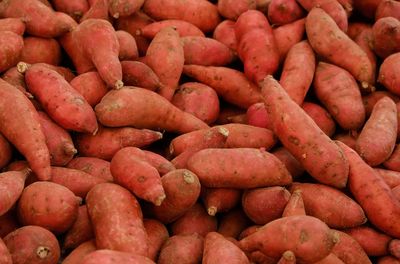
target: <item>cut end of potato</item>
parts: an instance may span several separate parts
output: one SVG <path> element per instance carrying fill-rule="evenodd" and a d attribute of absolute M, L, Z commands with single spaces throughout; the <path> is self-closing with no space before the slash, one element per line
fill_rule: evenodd
<path fill-rule="evenodd" d="M 210 216 L 215 216 L 217 212 L 217 208 L 214 206 L 212 206 L 208 208 L 207 211 Z"/>
<path fill-rule="evenodd" d="M 77 149 L 75 149 L 75 147 L 71 144 L 69 142 L 65 144 L 64 147 L 64 153 L 67 155 L 74 155 L 78 153 Z"/>
<path fill-rule="evenodd" d="M 40 246 L 39 246 L 36 251 L 37 256 L 41 259 L 43 259 L 47 258 L 48 255 L 50 255 L 50 249 L 48 247 Z"/>
<path fill-rule="evenodd" d="M 125 84 L 121 81 L 123 80 L 117 80 L 114 85 L 114 88 L 118 90 L 119 89 L 121 89 L 124 85 Z"/>
<path fill-rule="evenodd" d="M 188 171 L 184 171 L 186 172 L 183 172 L 184 181 L 187 183 L 190 183 L 188 184 L 194 183 L 195 180 L 192 173 Z"/>
<path fill-rule="evenodd" d="M 282 256 L 285 260 L 292 261 L 295 259 L 295 256 L 293 252 L 289 250 L 287 251 L 285 251 Z"/>
<path fill-rule="evenodd" d="M 166 197 L 166 195 L 164 194 L 160 196 L 155 200 L 154 204 L 157 206 L 160 206 L 165 199 Z"/>
<path fill-rule="evenodd" d="M 221 133 L 223 136 L 228 137 L 229 135 L 229 130 L 225 128 L 222 127 L 218 129 L 219 133 Z"/>
<path fill-rule="evenodd" d="M 17 65 L 17 70 L 18 72 L 23 74 L 24 73 L 28 70 L 29 66 L 29 64 L 24 62 L 19 62 Z"/>

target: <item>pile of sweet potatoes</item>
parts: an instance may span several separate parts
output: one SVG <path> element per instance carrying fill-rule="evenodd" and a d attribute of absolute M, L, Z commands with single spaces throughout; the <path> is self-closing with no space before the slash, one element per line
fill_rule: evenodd
<path fill-rule="evenodd" d="M 153 263 L 314 264 L 400 264 L 400 2 L 392 0 L 83 0 L 7 0 L 0 3 L 0 264 L 148 264 Z"/>

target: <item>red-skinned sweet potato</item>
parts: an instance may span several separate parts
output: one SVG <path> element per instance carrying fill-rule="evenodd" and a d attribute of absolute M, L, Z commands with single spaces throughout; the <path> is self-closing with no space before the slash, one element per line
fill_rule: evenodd
<path fill-rule="evenodd" d="M 9 252 L 7 247 L 1 238 L 0 239 L 0 263 L 7 264 L 11 264 L 13 263 L 12 258 L 10 252 Z"/>
<path fill-rule="evenodd" d="M 305 32 L 305 18 L 304 18 L 285 25 L 283 25 L 273 29 L 273 33 L 277 46 L 281 62 L 284 61 L 291 47 L 302 40 Z"/>
<path fill-rule="evenodd" d="M 390 98 L 395 102 L 398 103 L 399 101 L 399 97 L 390 92 L 386 90 L 375 91 L 369 94 L 363 96 L 362 98 L 366 113 L 366 116 L 370 116 L 370 115 L 375 104 L 381 99 L 386 96 Z"/>
<path fill-rule="evenodd" d="M 99 122 L 106 126 L 112 127 L 133 126 L 137 128 L 158 129 L 163 129 L 172 132 L 184 133 L 208 127 L 204 122 L 190 114 L 184 112 L 174 106 L 167 100 L 161 96 L 151 91 L 142 88 L 132 87 L 118 90 L 114 90 L 107 93 L 95 109 Z"/>
<path fill-rule="evenodd" d="M 275 134 L 277 135 L 282 143 L 312 176 L 322 183 L 340 188 L 346 186 L 349 168 L 348 162 L 342 150 L 327 136 L 321 131 L 315 123 L 286 93 L 276 80 L 270 75 L 261 84 L 265 104 L 268 111 L 271 115 Z M 311 138 L 314 143 L 308 143 Z M 298 131 L 304 132 L 304 134 L 298 133 Z"/>
<path fill-rule="evenodd" d="M 400 21 L 393 17 L 385 17 L 376 21 L 372 28 L 373 39 L 373 43 L 372 45 L 375 52 L 380 58 L 385 58 L 392 54 L 400 51 L 400 46 L 399 42 L 400 38 Z"/>
<path fill-rule="evenodd" d="M 26 225 L 12 232 L 5 237 L 4 241 L 11 255 L 14 264 L 32 263 L 45 264 L 57 264 L 60 257 L 60 248 L 57 239 L 53 233 L 46 229 L 38 226 Z"/>
<path fill-rule="evenodd" d="M 46 145 L 45 137 L 41 129 L 38 115 L 34 107 L 26 96 L 16 88 L 4 81 L 0 79 L 0 110 L 3 114 L 0 119 L 0 130 L 3 136 L 19 150 L 25 157 L 28 161 L 31 168 L 38 176 L 42 180 L 49 180 L 51 176 L 50 171 L 50 156 L 49 151 Z M 19 113 L 18 119 L 16 121 L 15 113 Z M 13 108 L 13 112 L 9 110 Z"/>
<path fill-rule="evenodd" d="M 353 22 L 349 22 L 348 29 L 346 33 L 352 40 L 356 39 L 359 34 L 366 29 L 370 29 L 373 26 L 364 22 L 356 21 Z"/>
<path fill-rule="evenodd" d="M 358 242 L 349 235 L 341 231 L 335 230 L 335 231 L 338 236 L 338 241 L 332 249 L 332 253 L 345 263 L 352 264 L 361 264 L 363 263 L 368 264 L 372 264 L 372 263 L 363 249 Z"/>
<path fill-rule="evenodd" d="M 108 5 L 110 1 L 108 0 L 95 0 L 90 6 L 89 10 L 84 14 L 81 18 L 79 22 L 82 22 L 88 19 L 103 19 L 109 21 L 110 21 L 110 19 L 108 9 L 109 5 Z"/>
<path fill-rule="evenodd" d="M 94 238 L 94 235 L 88 213 L 86 205 L 81 205 L 78 211 L 78 215 L 76 220 L 69 230 L 66 232 L 63 243 L 63 249 L 72 249 L 76 248 L 83 243 L 90 240 Z"/>
<path fill-rule="evenodd" d="M 33 97 L 28 91 L 27 93 L 27 88 L 25 82 L 24 75 L 19 72 L 17 67 L 12 67 L 2 74 L 1 77 L 2 79 L 15 87 L 25 94 L 29 99 L 33 99 Z"/>
<path fill-rule="evenodd" d="M 12 158 L 12 149 L 11 145 L 1 133 L 0 134 L 0 168 L 4 168 L 10 161 Z"/>
<path fill-rule="evenodd" d="M 113 0 L 109 1 L 109 12 L 111 16 L 117 19 L 120 17 L 128 16 L 140 10 L 144 2 L 144 0 Z"/>
<path fill-rule="evenodd" d="M 303 9 L 296 0 L 271 0 L 268 9 L 268 18 L 271 23 L 275 25 L 281 25 L 290 23 L 295 21 L 304 17 L 305 13 Z"/>
<path fill-rule="evenodd" d="M 230 20 L 225 20 L 218 24 L 213 33 L 213 38 L 224 44 L 230 48 L 230 49 L 236 53 L 237 47 L 237 41 L 234 28 L 235 26 L 235 22 Z"/>
<path fill-rule="evenodd" d="M 364 124 L 365 118 L 365 111 L 359 88 L 355 79 L 350 73 L 343 69 L 332 64 L 321 62 L 320 61 L 315 71 L 314 84 L 314 89 L 318 98 L 325 106 L 329 112 L 342 128 L 346 130 L 357 130 Z"/>
<path fill-rule="evenodd" d="M 389 170 L 378 168 L 374 168 L 374 171 L 378 173 L 379 175 L 391 189 L 399 185 L 400 185 L 400 172 Z"/>
<path fill-rule="evenodd" d="M 87 0 L 75 0 L 71 1 L 59 0 L 53 0 L 52 3 L 54 6 L 55 10 L 66 13 L 72 17 L 77 21 L 79 21 L 82 16 L 88 11 L 90 6 Z"/>
<path fill-rule="evenodd" d="M 97 250 L 86 255 L 82 260 L 82 264 L 94 264 L 99 263 L 108 264 L 119 263 L 134 264 L 138 263 L 143 264 L 154 264 L 154 262 L 145 256 L 140 254 L 123 252 L 115 250 L 103 249 L 101 250 Z"/>
<path fill-rule="evenodd" d="M 169 233 L 165 225 L 160 222 L 160 221 L 153 219 L 146 219 L 146 217 L 143 221 L 144 227 L 148 235 L 149 241 L 149 246 L 148 257 L 154 261 L 156 261 L 163 245 L 169 238 Z"/>
<path fill-rule="evenodd" d="M 242 193 L 240 190 L 232 188 L 207 188 L 203 187 L 201 194 L 202 200 L 206 209 L 209 215 L 213 216 L 220 212 L 225 212 L 229 211 L 233 208 L 238 204 L 239 204 Z"/>
<path fill-rule="evenodd" d="M 70 85 L 82 95 L 89 104 L 93 107 L 100 102 L 102 97 L 108 92 L 107 86 L 106 85 L 97 72 L 87 72 L 77 76 L 70 81 Z"/>
<path fill-rule="evenodd" d="M 13 32 L 9 31 L 2 31 L 0 39 L 0 52 L 1 56 L 0 57 L 1 61 L 0 66 L 0 73 L 16 65 L 20 59 L 22 54 L 24 45 L 23 40 L 21 36 Z"/>
<path fill-rule="evenodd" d="M 40 181 L 31 184 L 25 188 L 20 197 L 17 207 L 19 220 L 24 225 L 37 225 L 45 228 L 57 234 L 62 233 L 69 229 L 77 218 L 78 212 L 78 200 L 72 191 L 61 185 L 50 182 Z"/>
<path fill-rule="evenodd" d="M 168 20 L 157 21 L 145 26 L 137 31 L 137 35 L 142 36 L 149 39 L 153 39 L 158 32 L 162 29 L 166 27 L 174 27 L 178 32 L 180 37 L 193 36 L 205 37 L 204 33 L 197 27 L 191 23 L 187 22 L 183 20 L 173 19 L 166 19 Z"/>
<path fill-rule="evenodd" d="M 133 36 L 129 33 L 125 31 L 121 30 L 117 30 L 115 33 L 118 39 L 119 45 L 119 56 L 118 56 L 121 61 L 126 60 L 136 60 L 139 56 L 137 47 L 136 42 Z"/>
<path fill-rule="evenodd" d="M 39 63 L 45 63 L 57 66 L 61 60 L 61 50 L 60 46 L 56 40 L 54 39 L 35 37 L 30 36 L 24 38 L 24 47 L 21 55 L 20 60 L 30 64 Z"/>
<path fill-rule="evenodd" d="M 300 215 L 306 215 L 304 203 L 302 198 L 302 194 L 300 190 L 293 191 L 283 211 L 282 216 L 282 217 L 286 217 Z"/>
<path fill-rule="evenodd" d="M 272 153 L 274 155 L 283 163 L 288 170 L 292 176 L 293 180 L 299 177 L 304 173 L 304 169 L 303 167 L 300 163 L 288 150 L 283 147 L 274 150 Z"/>
<path fill-rule="evenodd" d="M 265 103 L 259 102 L 261 103 L 256 103 L 247 108 L 246 115 L 247 124 L 250 125 L 263 128 L 267 128 L 271 130 L 272 130 L 272 125 L 264 104 Z"/>
<path fill-rule="evenodd" d="M 390 170 L 396 171 L 400 171 L 400 146 L 397 144 L 394 150 L 389 158 L 383 164 L 384 167 Z"/>
<path fill-rule="evenodd" d="M 247 125 L 245 124 L 233 123 L 219 126 L 217 127 L 226 129 L 229 133 L 225 145 L 226 148 L 263 148 L 267 150 L 271 149 L 276 143 L 276 138 L 272 131 L 268 129 Z"/>
<path fill-rule="evenodd" d="M 399 262 L 400 261 L 396 258 L 391 256 L 385 256 L 383 257 L 382 257 L 377 260 L 377 264 L 398 264 Z"/>
<path fill-rule="evenodd" d="M 163 86 L 161 83 L 159 78 L 151 68 L 145 64 L 141 62 L 137 61 L 122 61 L 121 63 L 123 75 L 123 81 L 126 86 L 135 86 L 144 88 L 148 89 L 152 91 L 157 91 Z"/>
<path fill-rule="evenodd" d="M 26 26 L 25 25 L 25 24 L 21 18 L 4 18 L 0 19 L 0 31 L 10 31 L 22 36 L 24 34 Z"/>
<path fill-rule="evenodd" d="M 283 253 L 282 256 L 277 263 L 278 264 L 292 264 L 296 263 L 296 258 L 293 252 L 289 250 Z M 317 263 L 321 263 L 319 262 L 314 262 Z"/>
<path fill-rule="evenodd" d="M 81 264 L 82 259 L 87 255 L 92 252 L 96 251 L 96 247 L 94 241 L 95 240 L 90 240 L 83 243 L 78 246 L 70 253 L 64 259 L 62 263 L 65 264 Z"/>
<path fill-rule="evenodd" d="M 235 239 L 240 235 L 242 231 L 248 227 L 251 223 L 251 221 L 247 216 L 244 211 L 240 208 L 236 208 L 228 212 L 221 215 L 218 222 L 218 228 L 217 232 L 222 235 L 228 238 L 232 238 Z"/>
<path fill-rule="evenodd" d="M 367 55 L 370 61 L 372 66 L 372 70 L 374 78 L 375 78 L 377 65 L 377 57 L 372 48 L 373 44 L 373 35 L 372 28 L 368 28 L 362 31 L 361 31 L 359 35 L 354 39 L 355 43 L 359 45 L 361 48 Z M 372 92 L 374 89 L 372 86 L 370 89 Z"/>
<path fill-rule="evenodd" d="M 179 235 L 171 236 L 162 246 L 158 260 L 158 264 L 163 264 L 176 263 L 178 262 L 184 264 L 196 263 L 200 263 L 203 255 L 203 250 L 204 238 L 198 234 L 193 234 L 189 235 Z"/>
<path fill-rule="evenodd" d="M 345 133 L 341 133 L 337 134 L 332 138 L 338 141 L 340 141 L 345 144 L 351 148 L 355 150 L 356 148 L 356 142 L 358 135 L 357 133 L 349 132 Z"/>
<path fill-rule="evenodd" d="M 315 103 L 307 102 L 303 102 L 302 106 L 301 106 L 304 111 L 308 116 L 312 118 L 312 119 L 323 132 L 330 137 L 335 133 L 336 128 L 336 124 L 329 112 L 323 107 Z"/>
<path fill-rule="evenodd" d="M 368 256 L 382 256 L 388 254 L 388 245 L 392 238 L 384 233 L 379 232 L 373 228 L 368 226 L 361 226 L 348 229 L 343 231 L 349 235 L 358 242 Z"/>
<path fill-rule="evenodd" d="M 237 1 L 233 0 L 220 0 L 222 1 L 218 1 L 217 6 L 219 14 L 224 17 L 231 20 L 236 21 L 241 14 L 249 10 L 257 9 L 256 8 L 256 1 L 254 0 L 241 0 Z"/>
<path fill-rule="evenodd" d="M 389 243 L 388 248 L 388 250 L 390 254 L 398 259 L 400 259 L 400 240 L 396 239 L 392 239 Z"/>
<path fill-rule="evenodd" d="M 379 72 L 378 82 L 382 84 L 391 92 L 397 95 L 400 95 L 400 78 L 398 77 L 400 73 L 399 74 L 400 62 L 400 53 L 396 53 L 387 57 L 383 62 L 380 67 Z"/>
<path fill-rule="evenodd" d="M 111 128 L 100 126 L 96 135 L 85 134 L 81 133 L 76 138 L 76 147 L 81 155 L 91 157 L 95 157 L 106 160 L 111 160 L 115 153 L 119 150 L 125 147 L 144 147 L 162 138 L 162 133 L 146 129 L 138 129 L 130 127 Z"/>
<path fill-rule="evenodd" d="M 139 204 L 135 197 L 126 189 L 116 184 L 110 183 L 103 183 L 97 185 L 90 190 L 86 197 L 86 203 L 89 215 L 95 236 L 96 245 L 97 249 L 109 249 L 132 253 L 144 256 L 148 256 L 148 236 L 144 229 L 142 212 Z M 112 214 L 112 217 L 107 217 Z"/>
<path fill-rule="evenodd" d="M 1 197 L 0 210 L 0 216 L 6 213 L 12 208 L 19 198 L 24 188 L 25 181 L 27 177 L 30 172 L 30 169 L 26 169 L 22 171 L 11 171 L 0 173 L 0 186 L 1 190 L 0 193 Z"/>
<path fill-rule="evenodd" d="M 400 20 L 400 4 L 398 1 L 390 0 L 381 0 L 376 10 L 375 15 L 375 21 L 379 20 L 380 18 L 387 17 L 394 17 Z"/>
<path fill-rule="evenodd" d="M 15 212 L 15 210 L 10 210 L 6 213 L 1 215 L 0 218 L 0 238 L 4 238 L 6 235 L 15 230 L 19 227 L 19 225 Z"/>
<path fill-rule="evenodd" d="M 107 181 L 112 182 L 113 178 L 110 171 L 110 162 L 100 159 L 92 157 L 76 157 L 70 161 L 66 166 L 68 168 L 74 169 L 81 170 L 96 177 L 101 178 Z"/>

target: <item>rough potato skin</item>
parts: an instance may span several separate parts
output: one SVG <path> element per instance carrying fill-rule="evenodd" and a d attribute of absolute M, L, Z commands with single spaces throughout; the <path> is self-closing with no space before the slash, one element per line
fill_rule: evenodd
<path fill-rule="evenodd" d="M 205 0 L 188 0 L 184 1 L 166 0 L 146 0 L 143 6 L 143 11 L 151 17 L 156 20 L 173 19 L 178 19 L 186 21 L 196 26 L 200 29 L 205 33 L 210 32 L 215 28 L 220 21 L 217 6 Z"/>
<path fill-rule="evenodd" d="M 306 19 L 306 24 L 305 24 L 308 40 L 316 53 L 324 58 L 329 62 L 349 71 L 362 85 L 365 89 L 374 84 L 374 77 L 373 66 L 366 53 L 338 27 L 331 17 L 321 8 L 313 8 L 309 13 Z"/>
<path fill-rule="evenodd" d="M 230 20 L 225 20 L 218 24 L 213 33 L 213 38 L 224 44 L 229 47 L 232 51 L 236 52 L 237 48 L 237 41 L 234 28 L 235 26 L 235 22 Z"/>
<path fill-rule="evenodd" d="M 172 132 L 184 133 L 208 127 L 204 122 L 190 114 L 184 112 L 174 106 L 167 100 L 158 94 L 143 88 L 134 87 L 134 89 L 128 87 L 118 90 L 114 90 L 107 93 L 95 109 L 99 122 L 106 126 L 112 127 L 133 126 L 137 128 L 158 129 L 163 129 Z"/>
<path fill-rule="evenodd" d="M 188 169 L 194 172 L 199 177 L 200 181 L 205 187 L 224 188 L 237 188 L 241 189 L 290 184 L 292 180 L 290 174 L 281 162 L 273 155 L 263 150 L 248 148 L 218 149 L 213 148 L 201 150 L 193 155 L 187 162 Z M 243 164 L 252 164 L 252 167 L 244 167 Z"/>
<path fill-rule="evenodd" d="M 96 264 L 100 263 L 105 264 L 116 264 L 120 263 L 131 264 L 154 264 L 156 263 L 145 256 L 133 253 L 122 252 L 114 250 L 103 249 L 101 250 L 97 250 L 86 255 L 82 260 L 81 264 Z"/>
<path fill-rule="evenodd" d="M 123 74 L 123 79 L 124 85 L 129 86 L 135 86 L 144 88 L 148 89 L 152 91 L 157 91 L 164 85 L 160 81 L 159 77 L 155 73 L 150 67 L 143 63 L 138 61 L 122 61 L 121 63 Z"/>
<path fill-rule="evenodd" d="M 27 97 L 20 91 L 11 85 L 0 79 L 0 112 L 2 113 L 0 116 L 0 130 L 3 136 L 19 150 L 25 157 L 29 163 L 30 167 L 40 180 L 49 180 L 51 176 L 50 167 L 50 156 L 45 137 L 41 129 L 38 114 L 34 107 Z M 18 117 L 15 116 L 15 113 L 19 113 Z"/>
<path fill-rule="evenodd" d="M 158 264 L 180 263 L 183 264 L 200 263 L 202 258 L 203 252 L 204 238 L 198 234 L 192 234 L 190 235 L 179 235 L 171 236 L 162 246 L 158 260 Z"/>
<path fill-rule="evenodd" d="M 365 226 L 356 227 L 342 231 L 349 235 L 358 242 L 368 256 L 383 256 L 388 254 L 388 245 L 392 238 L 392 237 L 378 231 L 371 227 Z"/>
<path fill-rule="evenodd" d="M 319 62 L 315 72 L 314 83 L 314 89 L 318 98 L 324 105 L 332 116 L 344 130 L 357 130 L 364 124 L 365 118 L 365 111 L 360 92 L 357 82 L 351 74 L 345 70 L 332 64 L 321 62 Z"/>
<path fill-rule="evenodd" d="M 349 188 L 355 199 L 362 207 L 370 222 L 376 227 L 387 234 L 394 237 L 399 238 L 400 236 L 400 201 L 396 199 L 389 187 L 376 171 L 366 163 L 362 159 L 356 152 L 342 143 L 337 142 L 344 151 L 350 163 L 349 184 Z"/>
<path fill-rule="evenodd" d="M 246 237 L 239 241 L 240 248 L 246 252 L 251 252 L 255 250 L 259 250 L 267 256 L 279 259 L 286 250 L 291 250 L 296 256 L 298 263 L 312 263 L 321 260 L 329 255 L 337 240 L 337 234 L 326 225 L 325 223 L 314 217 L 308 216 L 289 216 L 291 217 L 280 218 L 269 223 L 260 228 L 254 233 Z"/>
<path fill-rule="evenodd" d="M 306 14 L 302 8 L 296 0 L 271 0 L 268 9 L 268 18 L 271 24 L 277 25 L 281 25 L 290 23 L 302 18 Z"/>
<path fill-rule="evenodd" d="M 61 50 L 60 46 L 57 41 L 53 39 L 34 37 L 24 37 L 24 48 L 22 52 L 20 60 L 24 62 L 32 64 L 37 63 L 45 63 L 57 66 L 61 61 Z"/>
<path fill-rule="evenodd" d="M 374 107 L 370 117 L 366 122 L 361 132 L 360 133 L 356 143 L 356 150 L 359 154 L 369 165 L 374 166 L 381 164 L 390 157 L 395 147 L 397 135 L 397 129 L 398 125 L 396 104 L 388 97 L 384 97 L 377 102 Z"/>
<path fill-rule="evenodd" d="M 173 19 L 168 19 L 166 20 L 154 22 L 139 29 L 137 33 L 149 39 L 151 39 L 162 29 L 166 27 L 174 27 L 178 32 L 180 37 L 193 36 L 205 37 L 205 34 L 197 27 L 191 23 L 187 22 L 183 20 Z"/>
<path fill-rule="evenodd" d="M 400 53 L 396 53 L 387 57 L 380 66 L 378 78 L 378 82 L 382 84 L 391 92 L 397 95 L 400 95 Z"/>
<path fill-rule="evenodd" d="M 392 54 L 400 51 L 400 21 L 393 17 L 385 17 L 376 21 L 372 28 L 373 40 L 372 46 L 376 54 L 383 59 L 387 57 Z"/>
<path fill-rule="evenodd" d="M 334 230 L 338 236 L 338 241 L 332 249 L 332 253 L 345 263 L 352 264 L 372 264 L 372 263 L 363 249 L 358 242 L 349 235 L 339 230 Z"/>
<path fill-rule="evenodd" d="M 59 244 L 55 235 L 47 229 L 38 226 L 28 225 L 20 228 L 8 234 L 4 239 L 4 241 L 11 255 L 13 264 L 35 263 L 40 264 L 57 264 L 60 257 L 60 249 Z"/>
<path fill-rule="evenodd" d="M 111 16 L 117 19 L 120 17 L 131 16 L 129 15 L 133 14 L 138 11 L 142 6 L 145 1 L 143 0 L 112 0 L 110 1 L 109 2 L 109 12 Z"/>
<path fill-rule="evenodd" d="M 2 31 L 0 38 L 0 73 L 16 65 L 21 58 L 23 52 L 24 42 L 21 36 L 13 32 L 9 31 Z"/>
<path fill-rule="evenodd" d="M 341 188 L 346 186 L 349 169 L 348 162 L 342 150 L 325 134 L 318 127 L 315 123 L 287 94 L 279 84 L 272 76 L 268 76 L 261 84 L 264 101 L 268 112 L 272 117 L 274 131 L 282 143 L 313 177 L 322 183 Z"/>
<path fill-rule="evenodd" d="M 277 46 L 280 58 L 280 62 L 283 62 L 292 46 L 299 42 L 303 40 L 305 31 L 305 18 L 302 18 L 291 23 L 283 25 L 273 29 L 273 34 L 276 41 Z"/>
<path fill-rule="evenodd" d="M 132 253 L 144 256 L 148 256 L 148 236 L 144 229 L 142 212 L 139 204 L 136 198 L 126 189 L 116 184 L 110 183 L 103 183 L 97 185 L 90 190 L 86 197 L 86 202 L 90 219 L 94 231 L 97 249 L 108 249 Z"/>
<path fill-rule="evenodd" d="M 74 169 L 81 170 L 96 177 L 103 179 L 109 182 L 113 182 L 113 178 L 110 171 L 110 162 L 100 159 L 92 157 L 76 157 L 70 161 L 66 166 L 68 168 Z"/>
<path fill-rule="evenodd" d="M 2 239 L 0 237 L 0 263 L 5 264 L 13 264 L 12 258 L 10 253 L 7 247 Z"/>
<path fill-rule="evenodd" d="M 22 171 L 11 171 L 0 173 L 0 201 L 1 199 L 0 208 L 0 216 L 6 213 L 12 208 L 19 198 L 24 188 L 25 181 L 27 177 L 30 172 L 30 169 L 26 169 Z"/>
<path fill-rule="evenodd" d="M 26 26 L 25 25 L 25 24 L 21 18 L 4 18 L 0 19 L 0 31 L 10 31 L 22 36 L 24 34 Z"/>

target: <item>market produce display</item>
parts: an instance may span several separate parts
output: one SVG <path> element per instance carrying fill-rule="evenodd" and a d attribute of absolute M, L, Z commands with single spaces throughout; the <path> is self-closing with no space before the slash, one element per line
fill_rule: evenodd
<path fill-rule="evenodd" d="M 296 264 L 400 264 L 400 1 L 396 0 L 0 0 L 0 264 Z"/>

